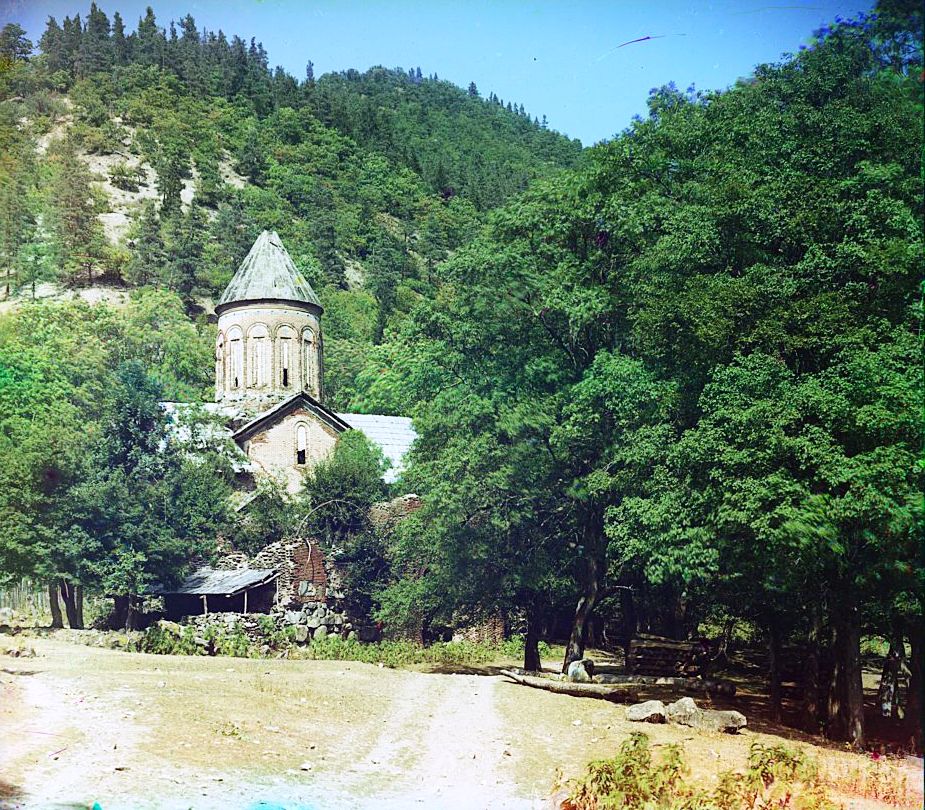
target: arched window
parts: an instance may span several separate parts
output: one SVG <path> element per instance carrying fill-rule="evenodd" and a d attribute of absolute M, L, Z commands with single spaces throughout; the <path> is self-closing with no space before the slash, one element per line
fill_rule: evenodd
<path fill-rule="evenodd" d="M 296 464 L 301 465 L 306 464 L 307 444 L 307 426 L 303 423 L 299 423 L 296 428 Z"/>
<path fill-rule="evenodd" d="M 313 389 L 315 382 L 315 344 L 314 333 L 309 329 L 305 329 L 302 334 L 303 378 L 303 388 L 308 389 Z"/>
<path fill-rule="evenodd" d="M 239 327 L 234 327 L 228 331 L 228 352 L 230 364 L 229 371 L 229 389 L 239 389 L 243 384 L 244 363 L 243 340 L 243 335 Z"/>
<path fill-rule="evenodd" d="M 268 328 L 263 324 L 257 324 L 248 331 L 249 364 L 248 362 L 249 376 L 248 384 L 252 387 L 265 387 L 269 381 L 269 351 L 270 345 Z"/>
<path fill-rule="evenodd" d="M 219 390 L 224 390 L 226 377 L 224 343 L 224 336 L 220 331 L 217 337 L 215 353 L 216 369 L 216 383 Z"/>
<path fill-rule="evenodd" d="M 279 377 L 279 384 L 284 388 L 288 388 L 294 385 L 294 375 L 293 356 L 296 333 L 292 327 L 283 324 L 277 331 Z"/>

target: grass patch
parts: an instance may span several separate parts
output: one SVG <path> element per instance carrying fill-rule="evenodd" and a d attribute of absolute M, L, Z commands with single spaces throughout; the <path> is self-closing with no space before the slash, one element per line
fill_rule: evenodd
<path fill-rule="evenodd" d="M 357 661 L 397 668 L 426 664 L 451 666 L 460 665 L 486 664 L 501 658 L 522 658 L 524 653 L 524 641 L 522 636 L 516 635 L 499 644 L 477 643 L 464 641 L 439 642 L 425 646 L 408 641 L 385 641 L 374 643 L 363 643 L 334 636 L 312 641 L 305 647 L 292 649 L 290 657 L 317 660 L 338 660 Z M 550 649 L 541 643 L 541 655 L 547 655 Z"/>

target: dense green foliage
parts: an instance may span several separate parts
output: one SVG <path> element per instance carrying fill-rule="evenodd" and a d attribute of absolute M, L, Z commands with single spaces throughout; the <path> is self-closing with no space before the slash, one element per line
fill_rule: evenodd
<path fill-rule="evenodd" d="M 441 623 L 464 603 L 487 601 L 541 623 L 561 592 L 578 595 L 568 658 L 581 656 L 593 610 L 621 586 L 633 587 L 644 628 L 680 636 L 694 633 L 702 619 L 746 621 L 767 636 L 775 662 L 785 641 L 807 643 L 807 676 L 828 651 L 835 657 L 835 674 L 827 705 L 808 697 L 807 714 L 838 737 L 861 740 L 859 634 L 902 626 L 921 655 L 923 565 L 921 560 L 920 297 L 922 241 L 920 38 L 898 63 L 895 44 L 907 36 L 885 15 L 882 21 L 862 19 L 821 31 L 814 47 L 777 65 L 766 65 L 728 92 L 703 95 L 665 87 L 651 94 L 649 114 L 612 142 L 592 149 L 585 169 L 536 186 L 492 216 L 488 230 L 439 268 L 439 294 L 419 306 L 400 335 L 375 355 L 364 405 L 414 413 L 420 435 L 407 481 L 426 503 L 402 528 L 395 569 L 405 574 L 380 596 L 384 619 Z"/>

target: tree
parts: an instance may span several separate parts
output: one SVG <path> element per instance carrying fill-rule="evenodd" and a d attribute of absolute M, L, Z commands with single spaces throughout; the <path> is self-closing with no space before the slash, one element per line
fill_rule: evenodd
<path fill-rule="evenodd" d="M 126 280 L 137 286 L 143 286 L 166 278 L 167 257 L 166 246 L 161 233 L 161 224 L 154 202 L 149 200 L 143 205 L 136 222 L 136 233 L 130 244 L 132 248 L 131 258 L 126 269 Z"/>
<path fill-rule="evenodd" d="M 75 145 L 71 139 L 66 139 L 53 155 L 55 170 L 51 189 L 54 214 L 54 230 L 60 263 L 68 283 L 75 286 L 78 282 L 78 274 L 83 269 L 88 285 L 93 281 L 93 269 L 101 263 L 105 255 L 106 245 L 101 225 L 96 217 L 95 204 L 90 191 L 91 176 L 77 154 Z"/>
<path fill-rule="evenodd" d="M 16 23 L 7 23 L 0 31 L 0 59 L 12 61 L 25 61 L 32 55 L 33 44 L 26 36 L 26 31 Z"/>
<path fill-rule="evenodd" d="M 475 82 L 473 81 L 469 84 L 467 92 L 470 97 L 477 98 L 479 97 L 479 93 Z"/>

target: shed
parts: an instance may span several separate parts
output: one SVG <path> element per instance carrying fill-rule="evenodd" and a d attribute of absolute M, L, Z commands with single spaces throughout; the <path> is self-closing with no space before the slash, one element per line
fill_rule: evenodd
<path fill-rule="evenodd" d="M 151 593 L 164 596 L 166 616 L 171 619 L 214 612 L 269 613 L 276 595 L 276 581 L 280 573 L 273 569 L 252 569 L 222 570 L 202 567 L 190 574 L 180 585 L 173 588 L 154 587 Z"/>

